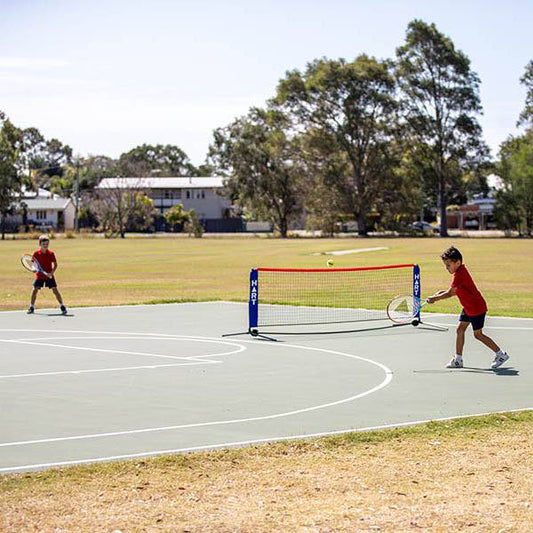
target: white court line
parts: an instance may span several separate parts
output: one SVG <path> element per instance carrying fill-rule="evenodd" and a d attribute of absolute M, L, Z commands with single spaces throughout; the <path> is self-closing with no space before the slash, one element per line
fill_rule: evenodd
<path fill-rule="evenodd" d="M 361 393 L 339 400 L 318 405 L 275 414 L 252 417 L 187 424 L 164 426 L 112 432 L 49 438 L 14 442 L 0 443 L 0 447 L 9 447 L 57 442 L 92 439 L 166 431 L 184 429 L 234 424 L 276 419 L 319 410 L 347 403 L 371 394 L 385 387 L 391 382 L 393 373 L 389 368 L 378 362 L 363 357 L 326 349 L 295 345 L 266 343 L 261 345 L 280 348 L 299 349 L 337 355 L 360 361 L 366 362 L 378 367 L 384 372 L 385 376 L 381 383 L 370 389 Z M 219 339 L 196 337 L 198 339 L 213 340 L 217 341 Z M 248 343 L 257 341 L 238 341 Z M 182 338 L 176 334 L 175 338 Z"/>
<path fill-rule="evenodd" d="M 512 326 L 493 326 L 485 324 L 483 328 L 484 329 L 508 330 L 517 330 L 532 331 L 533 329 L 533 325 L 532 327 Z M 452 323 L 454 324 L 439 323 L 437 324 L 443 326 L 452 327 L 452 328 L 457 326 L 459 322 Z"/>
<path fill-rule="evenodd" d="M 373 426 L 306 434 L 238 441 L 182 448 L 143 452 L 132 454 L 128 454 L 68 461 L 34 464 L 20 466 L 0 468 L 0 472 L 13 472 L 32 469 L 42 469 L 54 467 L 76 465 L 101 462 L 131 459 L 146 457 L 190 452 L 208 450 L 215 450 L 221 448 L 237 447 L 302 439 L 323 437 L 354 433 L 413 426 L 431 422 L 440 422 L 494 414 L 499 412 L 491 412 L 487 413 L 481 413 L 446 417 Z M 500 413 L 512 413 L 533 410 L 533 407 L 502 411 Z"/>
<path fill-rule="evenodd" d="M 0 375 L 0 379 L 21 378 L 59 375 L 70 374 L 74 375 L 78 374 L 110 372 L 127 371 L 145 369 L 155 369 L 173 367 L 217 364 L 223 363 L 220 361 L 214 361 L 209 361 L 188 362 L 181 363 L 169 364 L 151 365 L 127 367 L 105 368 L 96 369 L 76 370 L 56 371 L 33 373 L 18 374 Z"/>
<path fill-rule="evenodd" d="M 120 305 L 98 306 L 74 307 L 68 307 L 69 311 L 79 311 L 95 309 L 102 309 L 139 308 L 148 307 L 171 306 L 209 305 L 222 304 L 226 304 L 249 305 L 245 302 L 235 302 L 219 300 L 213 301 L 202 301 L 180 302 L 176 302 L 152 304 L 126 304 Z M 19 310 L 10 310 L 0 311 L 0 314 L 16 313 L 27 314 L 27 310 L 21 309 Z M 58 311 L 58 308 L 39 308 L 37 313 L 47 311 Z"/>
<path fill-rule="evenodd" d="M 87 351 L 103 353 L 109 353 L 125 355 L 134 355 L 148 357 L 163 358 L 177 360 L 185 359 L 179 356 L 174 356 L 141 352 L 114 350 L 99 348 L 93 348 L 59 344 L 39 342 L 0 339 L 0 342 L 19 344 L 29 345 L 42 347 L 44 346 L 51 347 L 73 349 L 71 350 Z"/>
<path fill-rule="evenodd" d="M 145 369 L 155 369 L 165 367 L 204 365 L 210 364 L 221 363 L 221 361 L 204 360 L 207 358 L 221 356 L 232 355 L 247 350 L 244 346 L 225 341 L 221 341 L 216 343 L 236 347 L 236 350 L 214 354 L 191 356 L 169 356 L 154 354 L 155 357 L 171 357 L 175 359 L 186 361 L 182 363 L 159 365 L 151 365 L 124 367 L 93 369 L 43 372 L 16 374 L 0 375 L 0 379 L 35 377 L 57 375 L 63 375 L 93 373 L 110 372 Z M 96 337 L 97 336 L 85 337 L 81 336 L 75 337 L 57 337 L 39 338 L 40 341 L 32 344 L 55 346 L 67 348 L 72 348 L 71 346 L 63 345 L 55 345 L 42 343 L 41 340 L 65 340 L 69 339 L 74 340 L 98 339 L 102 340 L 114 340 L 118 339 L 125 340 L 175 340 L 182 341 L 182 340 L 202 342 L 201 340 L 195 339 L 170 339 L 167 337 L 160 337 L 155 335 L 150 337 L 135 335 L 137 336 L 119 337 L 114 336 Z M 9 339 L 3 342 L 8 342 L 24 344 L 30 344 L 26 339 Z M 101 350 L 82 347 L 76 347 L 80 349 L 116 353 L 127 353 L 114 350 Z M 213 343 L 214 341 L 206 340 L 205 342 Z M 136 355 L 151 355 L 149 354 L 142 354 L 136 353 Z M 4 341 L 0 338 L 0 342 Z"/>
<path fill-rule="evenodd" d="M 233 351 L 191 356 L 169 356 L 161 355 L 161 357 L 174 357 L 178 359 L 189 360 L 201 360 L 205 358 L 221 356 L 232 355 L 244 351 L 246 348 L 238 344 L 223 340 L 219 341 L 207 340 L 201 340 L 193 338 L 187 339 L 169 337 L 165 334 L 154 334 L 150 336 L 150 334 L 131 334 L 127 337 L 123 336 L 112 336 L 117 334 L 113 333 L 109 335 L 100 337 L 92 335 L 93 336 L 53 337 L 46 337 L 15 339 L 9 339 L 9 342 L 39 342 L 45 340 L 134 340 L 186 340 L 192 342 L 200 342 L 226 345 L 238 348 Z M 63 346 L 66 348 L 70 348 L 70 346 Z M 154 354 L 154 356 L 159 356 L 159 354 Z"/>
<path fill-rule="evenodd" d="M 236 344 L 226 343 L 223 341 L 219 342 L 222 344 L 232 345 L 241 348 L 232 352 L 199 356 L 175 356 L 160 354 L 155 354 L 149 353 L 107 349 L 101 348 L 92 348 L 84 346 L 76 346 L 41 342 L 41 340 L 35 341 L 11 339 L 0 339 L 0 342 L 53 347 L 64 348 L 82 351 L 109 353 L 125 355 L 133 355 L 149 357 L 173 359 L 174 360 L 194 360 L 201 357 L 214 357 L 223 355 L 227 355 L 240 352 L 245 350 L 245 348 Z M 152 336 L 146 340 L 166 340 L 166 337 L 158 337 Z M 121 338 L 128 339 L 128 337 L 119 337 Z M 137 339 L 139 337 L 133 337 L 133 339 Z M 112 337 L 104 337 L 107 338 L 112 339 Z"/>
<path fill-rule="evenodd" d="M 249 302 L 240 302 L 220 300 L 214 301 L 186 302 L 163 303 L 157 304 L 129 304 L 109 306 L 98 306 L 72 307 L 68 310 L 75 310 L 79 311 L 97 309 L 103 310 L 126 309 L 149 307 L 151 308 L 177 306 L 214 305 L 220 304 L 247 307 Z M 533 318 L 523 317 L 516 317 L 493 315 L 489 315 L 488 318 L 508 320 L 528 321 L 533 322 Z M 433 313 L 427 312 L 425 316 L 458 317 L 458 313 Z M 26 310 L 20 310 L 0 311 L 0 315 L 14 313 L 27 314 Z M 38 311 L 57 311 L 57 308 L 43 308 Z M 48 332 L 50 330 L 39 330 Z"/>

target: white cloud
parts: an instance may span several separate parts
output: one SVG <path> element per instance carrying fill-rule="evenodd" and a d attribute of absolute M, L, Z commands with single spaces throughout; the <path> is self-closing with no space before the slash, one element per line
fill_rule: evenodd
<path fill-rule="evenodd" d="M 59 68 L 67 66 L 69 62 L 55 58 L 40 58 L 18 57 L 0 57 L 0 68 L 7 69 L 39 70 L 45 70 Z"/>

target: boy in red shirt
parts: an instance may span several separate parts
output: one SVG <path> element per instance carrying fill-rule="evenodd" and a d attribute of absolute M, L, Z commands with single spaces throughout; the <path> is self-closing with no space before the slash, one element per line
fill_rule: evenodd
<path fill-rule="evenodd" d="M 440 256 L 449 273 L 453 275 L 451 286 L 446 290 L 439 291 L 428 299 L 428 304 L 439 300 L 457 296 L 463 308 L 457 329 L 456 346 L 456 354 L 448 364 L 446 368 L 463 368 L 462 356 L 466 329 L 471 324 L 475 338 L 483 343 L 495 353 L 491 368 L 496 369 L 509 359 L 509 355 L 500 349 L 494 341 L 483 333 L 483 329 L 487 310 L 487 304 L 479 291 L 462 261 L 462 255 L 453 245 Z"/>
<path fill-rule="evenodd" d="M 39 237 L 39 243 L 40 249 L 33 253 L 33 258 L 36 259 L 41 267 L 47 274 L 36 272 L 36 277 L 33 283 L 33 289 L 31 297 L 31 303 L 27 313 L 33 314 L 38 291 L 44 286 L 52 290 L 58 301 L 63 315 L 67 315 L 67 310 L 63 303 L 62 297 L 57 288 L 57 284 L 54 277 L 54 273 L 58 266 L 57 260 L 55 254 L 49 248 L 49 238 L 46 234 Z"/>

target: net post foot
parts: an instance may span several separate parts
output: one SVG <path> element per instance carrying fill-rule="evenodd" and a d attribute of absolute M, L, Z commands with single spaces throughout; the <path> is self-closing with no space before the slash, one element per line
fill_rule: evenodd
<path fill-rule="evenodd" d="M 263 334 L 259 333 L 258 329 L 252 328 L 250 328 L 248 332 L 252 337 L 270 341 L 277 342 L 277 339 L 270 337 L 267 336 Z"/>
<path fill-rule="evenodd" d="M 420 325 L 427 328 L 425 329 L 430 329 L 438 331 L 448 331 L 449 329 L 448 327 L 435 324 L 426 322 L 422 322 L 420 319 L 419 324 Z"/>

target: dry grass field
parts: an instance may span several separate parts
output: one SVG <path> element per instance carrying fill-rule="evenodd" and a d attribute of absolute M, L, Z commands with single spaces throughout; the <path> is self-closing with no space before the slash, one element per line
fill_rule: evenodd
<path fill-rule="evenodd" d="M 175 456 L 6 476 L 0 477 L 0 530 L 8 532 L 33 531 L 103 531 L 256 532 L 418 531 L 527 532 L 533 531 L 533 411 L 427 424 L 417 427 L 312 440 Z"/>
<path fill-rule="evenodd" d="M 216 299 L 246 301 L 249 269 L 253 267 L 325 268 L 327 256 L 315 255 L 330 251 L 387 246 L 386 250 L 338 256 L 334 258 L 336 267 L 367 266 L 415 262 L 421 264 L 423 296 L 449 285 L 450 278 L 438 257 L 443 249 L 454 243 L 462 251 L 465 261 L 488 302 L 491 315 L 533 317 L 533 240 L 517 239 L 352 239 L 311 239 L 225 238 L 170 238 L 164 239 L 134 238 L 122 240 L 86 239 L 55 239 L 50 248 L 56 252 L 60 266 L 56 276 L 67 305 L 81 306 L 212 300 Z M 31 287 L 31 275 L 22 269 L 19 259 L 22 254 L 37 248 L 33 241 L 0 241 L 0 247 L 4 260 L 0 265 L 0 310 L 27 308 Z M 459 306 L 455 299 L 425 309 L 438 312 L 458 312 Z M 56 305 L 50 292 L 45 290 L 39 296 L 37 306 Z"/>

